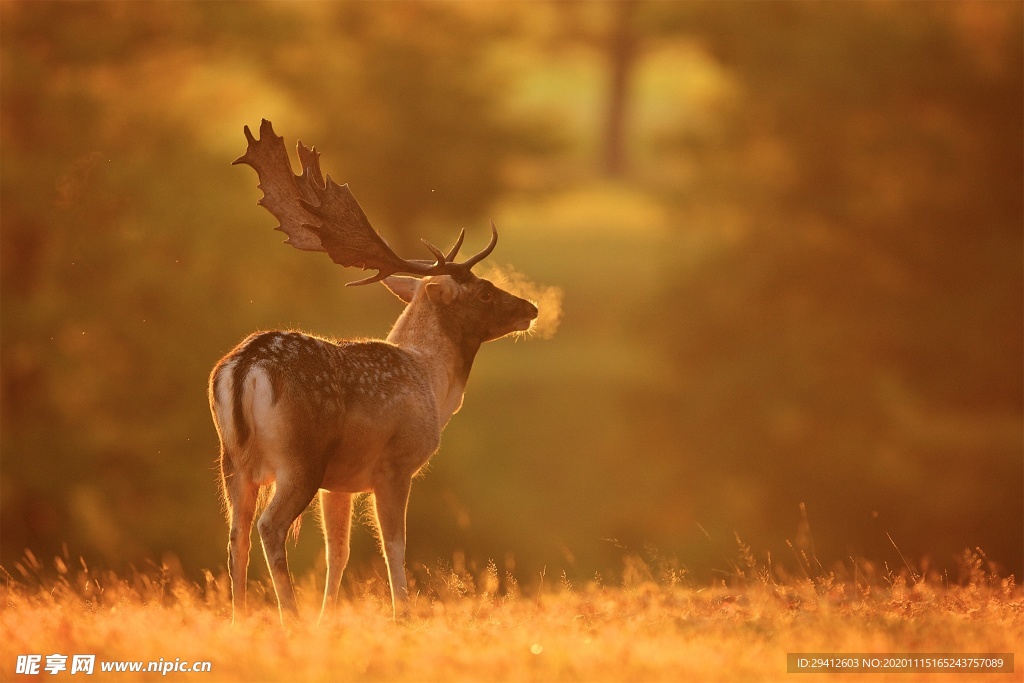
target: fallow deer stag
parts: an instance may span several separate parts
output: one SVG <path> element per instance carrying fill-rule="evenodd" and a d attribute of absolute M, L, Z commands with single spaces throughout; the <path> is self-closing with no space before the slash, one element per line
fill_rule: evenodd
<path fill-rule="evenodd" d="M 348 556 L 353 494 L 372 491 L 382 547 L 388 568 L 394 616 L 408 614 L 408 592 L 405 572 L 406 514 L 411 480 L 439 447 L 441 431 L 461 405 L 471 366 L 481 344 L 530 327 L 539 312 L 533 303 L 517 297 L 472 274 L 471 268 L 493 252 L 498 235 L 492 221 L 490 244 L 463 263 L 454 262 L 465 231 L 447 254 L 424 240 L 434 260 L 406 260 L 397 256 L 374 230 L 348 188 L 322 176 L 317 149 L 296 145 L 303 173 L 295 176 L 282 137 L 263 119 L 258 141 L 246 126 L 247 150 L 237 161 L 255 168 L 264 197 L 258 202 L 277 218 L 289 244 L 301 250 L 326 252 L 337 264 L 378 270 L 376 274 L 349 285 L 381 282 L 407 304 L 385 340 L 334 341 L 293 331 L 260 332 L 250 335 L 217 363 L 210 378 L 209 400 L 220 439 L 222 484 L 229 517 L 228 561 L 234 618 L 244 611 L 251 528 L 261 487 L 274 484 L 273 494 L 257 524 L 282 616 L 298 613 L 284 545 L 290 527 L 318 492 L 327 551 L 327 576 L 321 616 L 335 603 Z"/>

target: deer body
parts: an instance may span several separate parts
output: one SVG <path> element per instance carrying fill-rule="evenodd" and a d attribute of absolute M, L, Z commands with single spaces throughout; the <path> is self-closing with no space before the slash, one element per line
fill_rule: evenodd
<path fill-rule="evenodd" d="M 377 268 L 378 274 L 357 284 L 380 281 L 407 304 L 386 340 L 332 341 L 289 330 L 251 334 L 216 364 L 211 375 L 208 398 L 221 442 L 222 486 L 229 516 L 228 568 L 231 577 L 233 614 L 244 612 L 251 529 L 261 488 L 273 484 L 275 492 L 256 523 L 282 613 L 298 614 L 284 546 L 288 530 L 318 494 L 329 563 L 321 617 L 335 603 L 348 556 L 353 494 L 372 492 L 396 616 L 407 612 L 408 593 L 405 572 L 406 512 L 412 478 L 438 449 L 442 430 L 460 406 L 474 357 L 483 343 L 529 327 L 538 314 L 537 307 L 473 275 L 469 269 L 493 250 L 498 235 L 492 224 L 492 241 L 483 251 L 462 264 L 453 262 L 463 236 L 447 255 L 428 244 L 437 262 L 405 261 L 394 255 L 369 225 L 347 188 L 320 177 L 317 153 L 298 144 L 304 174 L 293 176 L 282 141 L 264 120 L 258 142 L 245 128 L 250 147 L 240 160 L 257 168 L 265 195 L 261 203 L 272 211 L 295 247 L 326 252 L 338 263 Z M 420 277 L 399 277 L 395 272 L 410 272 Z"/>

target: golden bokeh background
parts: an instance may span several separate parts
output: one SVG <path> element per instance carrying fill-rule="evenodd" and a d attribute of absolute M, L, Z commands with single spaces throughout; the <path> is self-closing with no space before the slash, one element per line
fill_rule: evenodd
<path fill-rule="evenodd" d="M 805 551 L 826 565 L 855 557 L 942 570 L 965 548 L 979 547 L 1005 571 L 1024 571 L 1024 394 L 1022 10 L 1017 2 L 814 3 L 584 2 L 481 3 L 31 2 L 0 2 L 0 218 L 2 222 L 2 458 L 0 462 L 0 564 L 10 567 L 28 547 L 43 559 L 64 552 L 115 567 L 177 555 L 188 573 L 224 566 L 226 533 L 217 492 L 216 439 L 204 393 L 214 361 L 252 330 L 289 327 L 335 336 L 384 336 L 401 306 L 380 287 L 345 289 L 358 273 L 282 245 L 249 168 L 229 165 L 246 148 L 241 128 L 270 118 L 291 148 L 298 138 L 321 149 L 325 171 L 351 187 L 377 229 L 406 257 L 425 257 L 419 237 L 448 244 L 466 226 L 468 249 L 479 250 L 493 217 L 503 238 L 490 262 L 564 294 L 559 329 L 550 339 L 502 340 L 481 350 L 465 400 L 427 474 L 414 484 L 410 512 L 410 566 L 449 558 L 581 577 L 614 570 L 628 553 L 672 559 L 698 577 L 728 568 L 738 538 L 779 567 Z M 296 573 L 323 564 L 319 535 L 309 523 L 292 555 Z M 354 568 L 376 561 L 370 534 L 355 534 Z"/>

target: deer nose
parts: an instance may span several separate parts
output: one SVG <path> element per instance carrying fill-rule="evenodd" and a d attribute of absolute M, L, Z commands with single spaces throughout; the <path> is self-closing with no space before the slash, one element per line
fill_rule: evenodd
<path fill-rule="evenodd" d="M 538 318 L 539 311 L 538 307 L 534 303 L 527 302 L 530 320 Z"/>

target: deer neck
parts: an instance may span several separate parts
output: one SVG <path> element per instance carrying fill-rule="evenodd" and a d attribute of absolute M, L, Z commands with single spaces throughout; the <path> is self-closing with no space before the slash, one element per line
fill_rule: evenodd
<path fill-rule="evenodd" d="M 386 340 L 421 357 L 434 394 L 440 424 L 444 426 L 461 407 L 466 385 L 473 361 L 482 341 L 476 341 L 463 334 L 452 321 L 446 320 L 439 308 L 424 297 L 417 297 L 405 310 L 396 322 Z"/>

